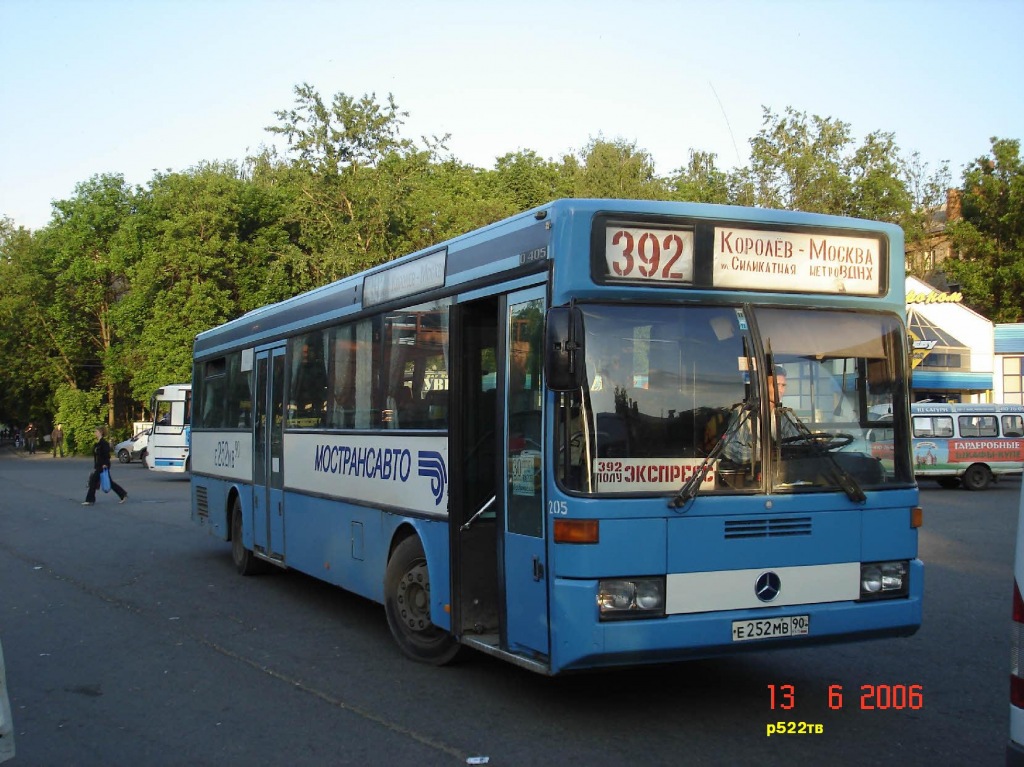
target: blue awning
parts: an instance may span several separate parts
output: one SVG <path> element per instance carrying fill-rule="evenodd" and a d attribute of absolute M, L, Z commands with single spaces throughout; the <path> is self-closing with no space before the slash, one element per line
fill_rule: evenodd
<path fill-rule="evenodd" d="M 996 324 L 994 327 L 994 351 L 998 354 L 1011 354 L 1024 352 L 1024 324 L 1020 323 L 1009 323 L 1007 324 Z"/>
<path fill-rule="evenodd" d="M 930 371 L 918 369 L 913 370 L 912 379 L 912 389 L 935 389 L 987 391 L 993 389 L 993 374 L 989 372 Z"/>

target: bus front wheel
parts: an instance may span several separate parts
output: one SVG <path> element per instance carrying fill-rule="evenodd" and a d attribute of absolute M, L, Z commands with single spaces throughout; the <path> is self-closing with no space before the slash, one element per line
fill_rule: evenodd
<path fill-rule="evenodd" d="M 430 586 L 426 558 L 419 538 L 413 535 L 400 542 L 388 562 L 385 577 L 385 610 L 390 630 L 403 653 L 415 660 L 434 665 L 443 665 L 453 660 L 461 647 L 449 633 L 435 626 L 430 619 Z"/>
<path fill-rule="evenodd" d="M 985 489 L 991 481 L 991 474 L 988 468 L 981 464 L 971 464 L 964 473 L 962 480 L 963 486 L 969 490 L 976 491 Z"/>
<path fill-rule="evenodd" d="M 246 548 L 243 541 L 243 525 L 241 504 L 238 498 L 235 498 L 232 508 L 231 517 L 231 535 L 232 557 L 237 572 L 244 576 L 256 575 L 265 571 L 264 563 L 255 556 L 252 551 Z"/>

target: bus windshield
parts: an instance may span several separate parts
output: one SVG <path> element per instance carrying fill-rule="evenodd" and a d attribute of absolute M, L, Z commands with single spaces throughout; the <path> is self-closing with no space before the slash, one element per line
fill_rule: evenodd
<path fill-rule="evenodd" d="M 912 483 L 909 459 L 893 446 L 907 442 L 900 322 L 891 315 L 800 309 L 717 306 L 584 305 L 585 385 L 566 402 L 558 423 L 559 478 L 568 490 L 599 494 L 675 492 L 713 454 L 699 492 L 817 492 L 843 489 L 845 476 L 864 489 Z M 878 429 L 877 413 L 885 413 L 886 429 Z M 778 373 L 759 380 L 758 369 Z M 739 428 L 728 429 L 740 417 Z"/>

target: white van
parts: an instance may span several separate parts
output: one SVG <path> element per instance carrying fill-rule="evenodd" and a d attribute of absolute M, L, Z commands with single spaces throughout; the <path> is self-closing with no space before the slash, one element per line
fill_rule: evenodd
<path fill-rule="evenodd" d="M 944 488 L 964 487 L 970 490 L 982 490 L 1001 475 L 1020 475 L 1024 469 L 1024 406 L 1003 404 L 952 404 L 916 403 L 911 406 L 914 461 L 914 472 L 918 479 L 933 478 Z"/>

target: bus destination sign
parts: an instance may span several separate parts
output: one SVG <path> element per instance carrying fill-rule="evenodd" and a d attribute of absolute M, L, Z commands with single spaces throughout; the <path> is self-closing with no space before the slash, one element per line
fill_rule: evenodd
<path fill-rule="evenodd" d="M 693 283 L 694 235 L 692 230 L 679 229 L 619 226 L 613 225 L 606 228 L 605 243 L 606 277 L 610 279 L 628 281 L 688 284 Z"/>
<path fill-rule="evenodd" d="M 868 295 L 879 295 L 881 261 L 880 244 L 878 237 L 854 237 L 820 233 L 784 232 L 717 227 L 714 231 L 713 282 L 715 288 L 771 290 L 792 292 Z"/>
<path fill-rule="evenodd" d="M 441 250 L 414 260 L 397 264 L 384 270 L 369 274 L 363 280 L 363 306 L 372 306 L 415 294 L 421 291 L 444 286 L 447 251 Z"/>

